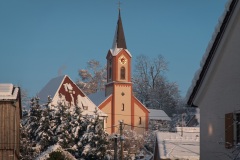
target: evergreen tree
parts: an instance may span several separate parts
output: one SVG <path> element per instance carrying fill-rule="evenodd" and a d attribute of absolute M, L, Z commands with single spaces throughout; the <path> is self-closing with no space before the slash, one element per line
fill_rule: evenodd
<path fill-rule="evenodd" d="M 37 136 L 36 137 L 36 141 L 38 142 L 39 148 L 41 152 L 45 150 L 50 146 L 56 143 L 57 142 L 55 138 L 54 140 L 54 133 L 52 129 L 51 122 L 51 121 L 53 117 L 51 115 L 52 110 L 48 109 L 50 108 L 46 108 L 42 110 L 41 118 L 39 122 L 40 124 L 40 125 L 37 131 L 35 132 Z"/>
<path fill-rule="evenodd" d="M 22 159 L 33 159 L 41 153 L 47 150 L 51 146 L 58 144 L 66 151 L 67 151 L 77 158 L 92 159 L 103 159 L 106 151 L 107 139 L 107 135 L 103 129 L 102 124 L 96 109 L 95 114 L 93 117 L 88 116 L 83 118 L 81 108 L 77 107 L 78 106 L 69 108 L 69 107 L 59 104 L 58 106 L 48 107 L 40 107 L 34 99 L 33 104 L 29 112 L 25 118 L 22 124 L 22 141 L 21 149 Z"/>
<path fill-rule="evenodd" d="M 91 120 L 87 127 L 87 129 L 85 133 L 80 140 L 82 145 L 79 151 L 80 151 L 81 155 L 81 158 L 88 160 L 99 159 L 104 159 L 106 153 L 108 142 L 108 135 L 104 130 L 102 123 L 102 120 L 100 120 L 99 115 L 97 112 L 97 110 L 96 108 L 94 117 Z"/>

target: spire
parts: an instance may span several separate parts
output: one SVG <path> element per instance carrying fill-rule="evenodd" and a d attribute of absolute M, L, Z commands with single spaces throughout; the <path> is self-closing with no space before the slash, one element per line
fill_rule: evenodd
<path fill-rule="evenodd" d="M 126 43 L 125 39 L 124 32 L 122 24 L 121 16 L 120 12 L 120 8 L 119 7 L 119 12 L 117 26 L 115 33 L 114 39 L 113 42 L 113 49 L 116 48 L 120 48 L 127 49 Z"/>

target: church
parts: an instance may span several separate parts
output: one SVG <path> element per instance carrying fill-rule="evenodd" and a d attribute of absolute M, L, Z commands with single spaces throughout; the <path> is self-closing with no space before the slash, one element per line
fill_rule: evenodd
<path fill-rule="evenodd" d="M 107 62 L 107 82 L 105 87 L 105 91 L 101 91 L 88 96 L 102 111 L 108 115 L 106 121 L 106 126 L 105 128 L 108 133 L 117 133 L 119 130 L 119 121 L 123 121 L 124 125 L 124 129 L 131 129 L 136 131 L 139 133 L 144 133 L 148 128 L 149 110 L 134 96 L 133 91 L 133 84 L 131 80 L 131 62 L 132 56 L 130 52 L 128 51 L 125 39 L 120 10 L 119 11 L 118 20 L 112 47 L 108 52 L 106 56 Z"/>

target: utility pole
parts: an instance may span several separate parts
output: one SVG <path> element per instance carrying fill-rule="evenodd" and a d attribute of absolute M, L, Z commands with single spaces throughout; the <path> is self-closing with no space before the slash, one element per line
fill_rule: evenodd
<path fill-rule="evenodd" d="M 121 149 L 120 156 L 120 160 L 123 160 L 123 139 L 124 141 L 123 134 L 123 120 L 118 121 L 120 122 L 120 139 Z"/>
<path fill-rule="evenodd" d="M 114 137 L 114 160 L 117 160 L 117 137 L 118 139 L 117 135 L 117 133 Z"/>

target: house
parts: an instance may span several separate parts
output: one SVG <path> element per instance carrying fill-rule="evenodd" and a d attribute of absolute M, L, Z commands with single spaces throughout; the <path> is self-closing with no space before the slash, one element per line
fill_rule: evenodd
<path fill-rule="evenodd" d="M 122 22 L 120 13 L 120 9 L 119 11 L 118 20 L 112 48 L 108 52 L 106 57 L 107 61 L 107 82 L 104 92 L 94 94 L 89 96 L 94 103 L 104 112 L 108 115 L 107 122 L 107 128 L 108 133 L 114 133 L 118 131 L 119 120 L 124 120 L 124 129 L 135 129 L 138 133 L 142 133 L 148 129 L 148 121 L 149 111 L 133 94 L 133 84 L 131 80 L 131 62 L 132 56 L 128 49 L 126 44 Z"/>
<path fill-rule="evenodd" d="M 201 159 L 209 159 L 214 160 L 225 159 L 237 159 L 239 151 L 238 145 L 240 142 L 240 78 L 240 47 L 239 43 L 240 39 L 240 4 L 239 0 L 230 0 L 227 4 L 223 16 L 221 17 L 214 33 L 201 63 L 201 67 L 194 77 L 192 85 L 189 89 L 187 96 L 187 104 L 191 106 L 200 108 L 200 120 L 201 118 L 200 131 L 201 136 L 200 147 Z"/>
<path fill-rule="evenodd" d="M 168 131 L 169 129 L 169 124 L 171 120 L 171 118 L 162 110 L 153 109 L 149 109 L 149 129 L 156 130 L 160 130 L 164 131 L 162 130 Z"/>
<path fill-rule="evenodd" d="M 176 132 L 162 132 L 160 131 L 156 133 L 156 139 L 154 151 L 154 160 L 177 160 L 181 159 L 186 160 L 199 160 L 200 158 L 199 154 L 200 154 L 199 138 L 200 139 L 199 127 L 195 128 L 196 127 L 178 127 Z"/>
<path fill-rule="evenodd" d="M 19 160 L 19 151 L 20 145 L 19 147 L 20 141 L 20 119 L 22 118 L 21 99 L 20 88 L 18 87 L 13 86 L 13 84 L 0 84 L 0 159 L 8 160 L 12 159 Z"/>
<path fill-rule="evenodd" d="M 82 110 L 82 115 L 86 116 L 86 115 L 90 116 L 95 114 L 95 110 L 97 109 L 100 117 L 100 119 L 105 119 L 107 115 L 102 111 L 98 109 L 97 107 L 83 92 L 70 78 L 70 77 L 66 75 L 62 75 L 52 79 L 46 84 L 38 94 L 38 96 L 40 99 L 40 104 L 43 105 L 48 105 L 49 107 L 53 107 L 62 104 L 69 107 L 80 107 Z"/>

